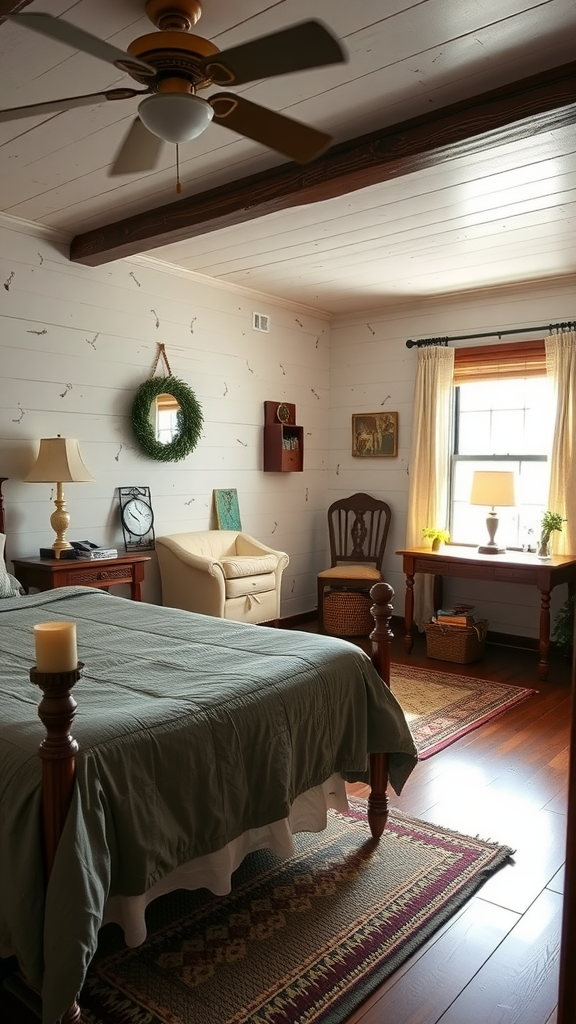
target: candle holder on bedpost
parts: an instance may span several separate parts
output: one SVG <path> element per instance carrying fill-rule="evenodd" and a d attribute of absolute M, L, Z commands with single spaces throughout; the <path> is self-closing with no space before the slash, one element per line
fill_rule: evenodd
<path fill-rule="evenodd" d="M 390 646 L 393 635 L 390 626 L 393 609 L 391 601 L 394 595 L 394 589 L 387 583 L 379 582 L 371 588 L 370 595 L 374 603 L 370 609 L 375 621 L 375 627 L 370 635 L 371 645 L 371 657 L 375 667 L 386 686 L 390 687 Z M 368 821 L 372 836 L 376 841 L 380 838 L 384 830 L 388 816 L 389 807 L 387 794 L 388 776 L 388 754 L 381 752 L 370 754 L 370 794 L 368 800 Z"/>
<path fill-rule="evenodd" d="M 84 665 L 80 661 L 74 670 L 50 673 L 38 672 L 35 666 L 30 669 L 30 680 L 38 686 L 43 694 L 38 707 L 38 714 L 46 730 L 46 736 L 39 746 L 39 755 L 42 760 L 42 803 L 44 854 L 46 877 L 50 876 L 57 848 L 71 801 L 75 776 L 75 756 L 78 750 L 78 745 L 69 732 L 78 706 L 71 693 L 72 688 L 81 676 Z"/>

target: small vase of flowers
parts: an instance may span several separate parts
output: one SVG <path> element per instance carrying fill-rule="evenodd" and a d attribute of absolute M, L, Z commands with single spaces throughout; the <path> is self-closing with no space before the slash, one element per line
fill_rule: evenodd
<path fill-rule="evenodd" d="M 552 555 L 551 535 L 553 531 L 561 531 L 564 520 L 560 513 L 553 512 L 548 510 L 544 513 L 541 523 L 541 532 L 537 552 L 537 557 L 541 560 L 549 560 Z"/>
<path fill-rule="evenodd" d="M 450 541 L 450 535 L 448 531 L 432 527 L 424 527 L 422 531 L 423 538 L 430 541 L 432 550 L 436 551 L 440 549 L 443 543 Z"/>

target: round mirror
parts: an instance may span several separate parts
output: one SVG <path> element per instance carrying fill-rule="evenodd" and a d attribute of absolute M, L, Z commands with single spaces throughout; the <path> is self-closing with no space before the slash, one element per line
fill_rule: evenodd
<path fill-rule="evenodd" d="M 132 405 L 132 424 L 135 436 L 141 449 L 148 457 L 157 461 L 181 461 L 197 446 L 203 423 L 202 410 L 193 392 L 185 382 L 173 377 L 152 378 L 139 387 Z"/>

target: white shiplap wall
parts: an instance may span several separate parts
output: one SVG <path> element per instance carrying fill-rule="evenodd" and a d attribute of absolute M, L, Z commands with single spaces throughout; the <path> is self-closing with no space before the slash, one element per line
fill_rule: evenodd
<path fill-rule="evenodd" d="M 384 565 L 385 579 L 395 588 L 395 613 L 403 614 L 405 582 L 397 550 L 405 546 L 413 395 L 418 350 L 405 348 L 406 339 L 447 336 L 529 327 L 573 319 L 576 314 L 576 290 L 572 279 L 546 285 L 508 288 L 412 302 L 366 315 L 335 319 L 331 327 L 329 500 L 360 489 L 387 500 L 394 512 Z M 478 616 L 487 618 L 494 631 L 532 637 L 538 636 L 539 597 L 535 588 L 508 585 L 491 588 L 488 584 L 445 580 L 445 602 L 461 598 L 475 603 Z M 381 411 L 399 411 L 399 446 L 397 459 L 360 459 L 351 457 L 351 413 Z M 566 597 L 566 587 L 558 587 L 553 593 L 552 614 Z M 508 338 L 512 341 L 544 336 L 538 332 Z M 484 339 L 474 344 L 489 344 L 492 339 Z"/>
<path fill-rule="evenodd" d="M 405 542 L 413 390 L 417 356 L 404 345 L 407 338 L 462 334 L 543 324 L 574 318 L 575 292 L 573 281 L 422 300 L 331 321 L 321 313 L 232 286 L 225 286 L 143 257 L 92 269 L 69 263 L 66 243 L 34 226 L 6 217 L 0 219 L 0 310 L 2 369 L 0 384 L 0 476 L 5 476 L 9 556 L 29 556 L 51 540 L 52 487 L 21 482 L 34 460 L 38 438 L 58 434 L 79 437 L 86 462 L 97 483 L 69 485 L 65 493 L 72 520 L 70 536 L 122 547 L 116 487 L 136 483 L 151 486 L 158 534 L 213 527 L 212 489 L 237 487 L 244 530 L 290 553 L 291 563 L 284 577 L 282 614 L 286 616 L 315 608 L 316 574 L 327 559 L 326 506 L 334 498 L 360 489 L 385 498 L 394 510 L 384 575 L 396 590 L 396 613 L 403 610 L 404 579 L 397 551 Z M 189 383 L 204 408 L 205 426 L 199 447 L 182 463 L 161 465 L 142 457 L 131 434 L 130 407 L 135 388 L 151 375 L 159 342 L 164 342 L 173 373 Z M 536 637 L 539 597 L 528 587 L 501 587 L 493 594 L 486 585 L 446 583 L 446 599 L 469 597 L 496 631 Z M 263 402 L 267 399 L 294 401 L 305 432 L 305 471 L 301 474 L 262 474 Z M 399 451 L 396 459 L 354 459 L 351 455 L 351 413 L 384 409 L 399 412 Z M 160 600 L 158 573 L 153 559 L 145 588 L 145 600 Z M 270 315 L 270 334 L 251 331 L 253 310 Z M 552 612 L 564 599 L 564 587 L 553 594 Z"/>
<path fill-rule="evenodd" d="M 282 615 L 296 614 L 315 607 L 316 572 L 325 563 L 330 323 L 322 314 L 205 279 L 146 258 L 121 261 L 95 270 L 69 263 L 66 244 L 31 226 L 4 217 L 0 221 L 0 348 L 2 356 L 0 391 L 0 475 L 10 478 L 4 485 L 7 511 L 8 557 L 34 555 L 54 538 L 48 521 L 53 508 L 52 486 L 21 482 L 35 459 L 38 438 L 59 434 L 79 438 L 84 459 L 97 482 L 67 485 L 65 494 L 71 518 L 70 537 L 123 547 L 116 488 L 122 485 L 149 485 L 152 492 L 157 535 L 213 527 L 212 489 L 237 487 L 243 528 L 265 542 L 290 553 L 291 563 L 284 576 Z M 136 388 L 151 375 L 160 342 L 164 343 L 173 374 L 190 384 L 202 406 L 206 424 L 198 448 L 181 463 L 158 464 L 140 454 L 131 432 L 130 407 Z M 301 474 L 262 473 L 263 401 L 293 401 L 305 433 L 305 470 Z M 161 600 L 155 560 L 150 568 L 144 593 L 148 601 Z M 253 310 L 270 316 L 270 334 L 252 331 Z"/>

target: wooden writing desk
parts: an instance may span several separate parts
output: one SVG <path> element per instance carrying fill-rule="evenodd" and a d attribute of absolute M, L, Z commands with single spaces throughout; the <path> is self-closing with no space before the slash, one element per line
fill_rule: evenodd
<path fill-rule="evenodd" d="M 413 645 L 414 577 L 417 572 L 435 576 L 434 599 L 436 608 L 441 604 L 441 581 L 443 577 L 450 577 L 499 583 L 529 584 L 537 587 L 540 592 L 541 604 L 539 630 L 539 651 L 538 676 L 543 681 L 547 679 L 550 632 L 550 594 L 555 586 L 564 583 L 574 586 L 576 582 L 576 556 L 553 556 L 550 561 L 539 561 L 535 555 L 508 551 L 501 555 L 480 555 L 474 548 L 449 545 L 437 553 L 428 548 L 417 548 L 401 550 L 396 553 L 403 557 L 403 570 L 406 576 L 405 615 L 405 650 L 410 653 Z"/>

